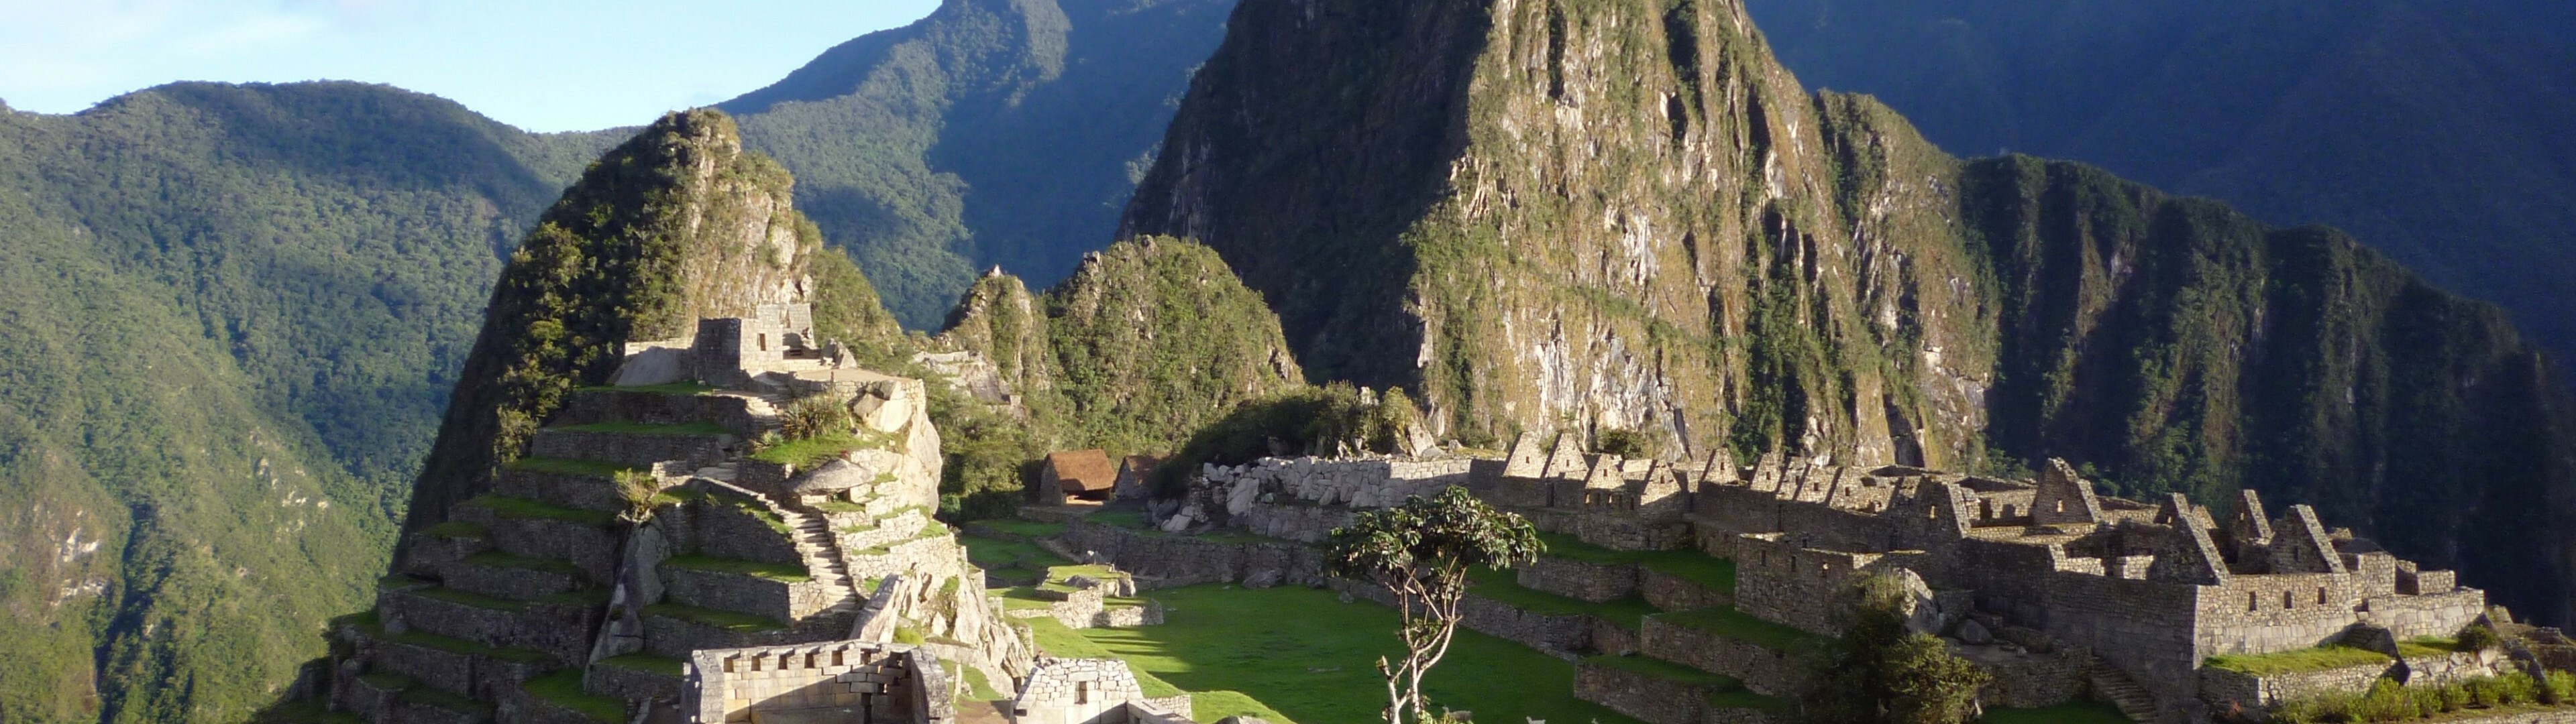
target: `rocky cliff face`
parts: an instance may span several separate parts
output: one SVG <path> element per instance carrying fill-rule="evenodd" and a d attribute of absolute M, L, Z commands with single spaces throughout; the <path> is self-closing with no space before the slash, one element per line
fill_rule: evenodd
<path fill-rule="evenodd" d="M 1415 388 L 1452 436 L 1501 439 L 1516 430 L 1638 428 L 1696 454 L 1724 445 L 1742 454 L 1775 446 L 1844 462 L 1976 467 L 2058 456 L 2096 466 L 2134 495 L 2181 489 L 2213 500 L 2238 487 L 2327 503 L 2331 518 L 2367 521 L 2368 532 L 2543 616 L 2564 617 L 2568 541 L 2544 523 L 2572 509 L 2567 402 L 2540 359 L 2493 310 L 2439 292 L 2331 230 L 2272 230 L 2214 203 L 2174 199 L 2083 167 L 2018 158 L 1963 162 L 1937 151 L 1891 111 L 1864 97 L 1808 94 L 1776 63 L 1739 4 L 1722 0 L 1496 0 L 1444 3 L 1258 0 L 1239 6 L 1226 43 L 1197 76 L 1156 166 L 1131 202 L 1121 233 L 1190 236 L 1213 248 L 1278 310 L 1289 342 L 1320 377 Z"/>

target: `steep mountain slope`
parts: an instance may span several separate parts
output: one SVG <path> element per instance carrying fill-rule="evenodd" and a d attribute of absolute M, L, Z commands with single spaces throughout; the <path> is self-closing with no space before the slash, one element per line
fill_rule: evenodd
<path fill-rule="evenodd" d="M 2335 224 L 2441 286 L 2505 306 L 2527 333 L 2562 359 L 2576 354 L 2576 283 L 2576 133 L 2576 6 L 2503 0 L 2377 0 L 2328 6 L 2274 1 L 2157 0 L 2145 2 L 2040 4 L 1986 0 L 1755 0 L 1748 5 L 1787 65 L 1812 86 L 1873 93 L 1912 118 L 1930 139 L 1957 153 L 2017 151 L 2084 161 L 2173 191 L 2222 199 L 2270 222 Z"/>
<path fill-rule="evenodd" d="M 2566 617 L 2569 537 L 2538 524 L 2576 509 L 2576 437 L 2564 391 L 2499 313 L 2438 291 L 2332 230 L 2274 230 L 2214 203 L 2175 199 L 2090 169 L 2017 157 L 1964 163 L 1936 150 L 1893 112 L 1865 97 L 1807 94 L 1774 60 L 1740 5 L 1710 0 L 1510 1 L 1422 4 L 1256 0 L 1238 7 L 1226 43 L 1197 76 L 1156 165 L 1131 202 L 1121 233 L 1181 235 L 1208 243 L 1280 312 L 1288 341 L 1317 377 L 1417 389 L 1437 424 L 1472 442 L 1530 429 L 1642 428 L 1689 451 L 1785 449 L 1848 461 L 2003 467 L 2052 455 L 2096 466 L 2137 495 L 2177 489 L 2213 499 L 2240 486 L 2312 500 L 2413 556 L 2456 567 L 2504 601 L 2556 621 Z"/>
<path fill-rule="evenodd" d="M 1047 286 L 1069 274 L 1082 253 L 1096 249 L 1114 227 L 1120 205 L 1151 156 L 1190 72 L 1216 46 L 1231 0 L 948 0 L 929 17 L 909 27 L 869 34 L 832 49 L 778 83 L 718 106 L 738 117 L 749 144 L 783 162 L 800 180 L 797 202 L 835 244 L 852 250 L 881 286 L 893 311 L 909 328 L 934 329 L 981 268 L 998 264 Z"/>
<path fill-rule="evenodd" d="M 0 720 L 233 721 L 272 699 L 319 646 L 311 634 L 321 618 L 362 605 L 436 410 L 485 285 L 512 237 L 596 147 L 587 135 L 529 136 L 436 98 L 379 86 L 326 83 L 285 86 L 178 84 L 127 95 L 75 116 L 0 112 L 0 249 L 10 290 L 0 346 L 0 459 L 0 571 L 0 655 L 13 663 L 0 676 Z"/>
<path fill-rule="evenodd" d="M 735 123 L 721 111 L 703 110 L 668 114 L 595 162 L 544 215 L 515 252 L 493 291 L 484 326 L 464 364 L 431 455 L 411 493 L 405 530 L 415 530 L 447 520 L 452 505 L 488 491 L 500 466 L 524 454 L 530 437 L 576 387 L 604 385 L 623 360 L 622 344 L 685 337 L 701 318 L 750 316 L 758 305 L 813 300 L 825 309 L 858 310 L 857 319 L 822 326 L 892 335 L 892 327 L 866 322 L 885 315 L 871 308 L 875 294 L 861 273 L 815 276 L 812 260 L 829 254 L 816 227 L 791 207 L 793 178 L 774 161 L 745 149 Z"/>

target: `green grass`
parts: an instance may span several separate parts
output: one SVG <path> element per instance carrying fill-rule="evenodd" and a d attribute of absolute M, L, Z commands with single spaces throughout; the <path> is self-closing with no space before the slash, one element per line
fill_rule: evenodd
<path fill-rule="evenodd" d="M 1584 661 L 1589 664 L 1637 673 L 1686 685 L 1707 686 L 1716 691 L 1730 691 L 1742 688 L 1741 680 L 1683 665 L 1638 655 L 1626 656 L 1591 656 Z"/>
<path fill-rule="evenodd" d="M 615 522 L 615 513 L 569 508 L 527 499 L 487 494 L 467 501 L 467 505 L 479 505 L 490 509 L 501 517 L 517 519 L 555 520 L 604 527 L 611 525 Z"/>
<path fill-rule="evenodd" d="M 1984 724 L 2129 724 L 2130 720 L 2111 704 L 2089 701 L 2080 701 L 2046 708 L 2030 709 L 1988 708 L 1980 721 Z"/>
<path fill-rule="evenodd" d="M 1047 568 L 1046 580 L 1039 585 L 1041 589 L 1069 593 L 1077 589 L 1064 582 L 1075 576 L 1085 576 L 1104 581 L 1115 578 L 1122 578 L 1126 575 L 1117 571 L 1114 567 L 1104 564 L 1088 564 L 1086 565 L 1058 565 Z"/>
<path fill-rule="evenodd" d="M 740 633 L 747 633 L 782 630 L 789 628 L 785 623 L 765 617 L 696 607 L 670 603 L 647 605 L 643 610 L 643 614 L 664 616 Z"/>
<path fill-rule="evenodd" d="M 667 676 L 682 676 L 684 669 L 684 661 L 643 653 L 634 653 L 599 660 L 596 664 L 611 666 Z"/>
<path fill-rule="evenodd" d="M 528 649 L 498 648 L 467 640 L 414 630 L 397 635 L 384 634 L 381 630 L 375 630 L 378 638 L 398 643 L 423 647 L 460 654 L 486 657 L 526 664 L 554 664 L 554 658 L 546 653 Z"/>
<path fill-rule="evenodd" d="M 414 595 L 437 600 L 496 611 L 519 611 L 525 607 L 519 602 L 485 596 L 455 589 L 443 587 L 430 587 L 413 590 Z"/>
<path fill-rule="evenodd" d="M 689 570 L 745 575 L 785 583 L 800 583 L 812 580 L 810 573 L 804 566 L 722 558 L 700 555 L 687 555 L 668 558 L 660 565 Z"/>
<path fill-rule="evenodd" d="M 360 679 L 380 691 L 398 691 L 410 688 L 417 685 L 416 681 L 406 676 L 389 672 L 380 671 L 361 675 Z"/>
<path fill-rule="evenodd" d="M 1016 519 L 992 519 L 974 522 L 977 525 L 1005 533 L 1032 538 L 1052 537 L 1066 531 L 1067 525 L 1060 522 L 1045 522 Z"/>
<path fill-rule="evenodd" d="M 1221 690 L 1220 691 L 1193 692 L 1191 719 L 1200 722 L 1216 722 L 1231 716 L 1239 716 L 1259 718 L 1274 724 L 1297 724 L 1294 720 L 1272 709 L 1265 704 L 1239 691 Z"/>
<path fill-rule="evenodd" d="M 1737 574 L 1732 560 L 1710 556 L 1696 550 L 1648 551 L 1618 551 L 1586 543 L 1571 535 L 1542 533 L 1539 538 L 1546 544 L 1546 556 L 1600 564 L 1630 564 L 1688 580 L 1715 591 L 1733 594 Z"/>
<path fill-rule="evenodd" d="M 900 452 L 904 447 L 895 435 L 871 430 L 850 433 L 831 433 L 783 441 L 765 448 L 749 456 L 751 460 L 768 463 L 792 465 L 800 469 L 811 468 L 851 450 L 868 449 L 891 449 Z"/>
<path fill-rule="evenodd" d="M 694 395 L 719 391 L 720 388 L 693 381 L 685 381 L 651 385 L 623 386 L 604 385 L 600 386 L 587 386 L 576 388 L 577 392 L 632 392 L 673 395 Z"/>
<path fill-rule="evenodd" d="M 731 431 L 717 424 L 708 422 L 670 423 L 649 423 L 626 421 L 609 421 L 556 427 L 551 429 L 573 432 L 682 436 L 730 435 Z"/>
<path fill-rule="evenodd" d="M 957 675 L 965 682 L 966 695 L 973 701 L 999 701 L 1010 697 L 996 690 L 981 670 L 975 667 L 958 665 L 950 661 L 952 666 L 963 670 Z"/>
<path fill-rule="evenodd" d="M 595 606 L 607 604 L 611 597 L 610 591 L 603 588 L 587 587 L 564 592 L 550 594 L 534 599 L 529 603 L 584 606 Z"/>
<path fill-rule="evenodd" d="M 404 701 L 434 706 L 463 714 L 478 714 L 486 712 L 491 708 L 488 704 L 463 696 L 426 686 L 417 686 L 402 691 L 398 697 Z"/>
<path fill-rule="evenodd" d="M 1159 532 L 1150 525 L 1143 511 L 1108 511 L 1094 512 L 1084 518 L 1088 521 L 1118 527 Z"/>
<path fill-rule="evenodd" d="M 510 470 L 539 473 L 603 477 L 611 477 L 621 472 L 645 470 L 647 468 L 601 461 L 561 458 L 528 457 L 516 460 L 503 467 Z"/>
<path fill-rule="evenodd" d="M 863 513 L 867 508 L 863 505 L 836 498 L 832 498 L 813 505 L 815 509 L 826 514 L 847 513 Z"/>
<path fill-rule="evenodd" d="M 2259 676 L 2319 671 L 2366 665 L 2384 665 L 2392 662 L 2388 655 L 2343 645 L 2327 645 L 2308 649 L 2251 655 L 2232 654 L 2209 657 L 2206 666 Z"/>
<path fill-rule="evenodd" d="M 1525 588 L 1517 584 L 1511 571 L 1479 569 L 1470 573 L 1472 584 L 1469 592 L 1530 613 L 1549 615 L 1588 615 L 1633 631 L 1638 630 L 1642 618 L 1659 612 L 1640 597 L 1631 597 L 1604 603 L 1593 603 Z"/>
<path fill-rule="evenodd" d="M 569 561 L 515 555 L 499 551 L 485 551 L 465 558 L 465 562 L 482 566 L 537 571 L 572 576 L 580 575 L 580 569 Z"/>
<path fill-rule="evenodd" d="M 1824 641 L 1823 637 L 1780 624 L 1762 620 L 1728 606 L 1720 606 L 1689 611 L 1657 614 L 1656 619 L 1667 623 L 1693 628 L 1777 651 L 1788 651 L 1810 643 Z"/>
<path fill-rule="evenodd" d="M 2433 636 L 2425 636 L 2398 642 L 2397 647 L 2400 656 L 2412 658 L 2446 656 L 2460 652 L 2457 638 Z"/>
<path fill-rule="evenodd" d="M 1292 720 L 1312 722 L 1372 722 L 1383 705 L 1383 681 L 1372 667 L 1377 657 L 1398 653 L 1396 612 L 1368 602 L 1341 604 L 1332 592 L 1292 586 L 1257 590 L 1214 584 L 1156 591 L 1154 597 L 1169 607 L 1165 625 L 1048 633 L 1051 621 L 1034 622 L 1043 649 L 1069 636 L 1087 639 L 1091 645 L 1072 655 L 1114 655 L 1128 660 L 1132 667 L 1192 691 L 1237 692 Z M 1461 629 L 1446 661 L 1429 675 L 1424 687 L 1436 707 L 1476 711 L 1478 721 L 1516 722 L 1531 718 L 1553 721 L 1632 724 L 1635 720 L 1571 697 L 1575 665 L 1501 639 Z"/>
<path fill-rule="evenodd" d="M 583 688 L 581 670 L 565 669 L 529 680 L 522 685 L 526 692 L 537 698 L 583 714 L 594 720 L 608 724 L 618 724 L 625 720 L 626 704 L 622 699 L 587 693 Z"/>
<path fill-rule="evenodd" d="M 1031 543 L 962 535 L 958 538 L 967 550 L 970 562 L 980 567 L 993 568 L 1041 568 L 1069 564 L 1070 562 L 1043 548 Z"/>

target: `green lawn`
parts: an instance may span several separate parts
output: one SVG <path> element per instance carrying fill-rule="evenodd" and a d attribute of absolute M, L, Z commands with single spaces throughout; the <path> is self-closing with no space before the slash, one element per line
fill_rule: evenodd
<path fill-rule="evenodd" d="M 1487 598 L 1527 612 L 1546 615 L 1589 615 L 1633 631 L 1638 630 L 1642 618 L 1659 612 L 1639 596 L 1598 604 L 1525 588 L 1516 584 L 1513 572 L 1480 568 L 1470 573 L 1471 594 Z"/>
<path fill-rule="evenodd" d="M 2457 638 L 2428 636 L 2398 642 L 2397 649 L 2402 657 L 2441 657 L 2460 652 Z"/>
<path fill-rule="evenodd" d="M 2081 701 L 2047 708 L 2027 709 L 1989 708 L 1980 722 L 1984 724 L 2129 724 L 2131 720 L 2108 703 Z"/>
<path fill-rule="evenodd" d="M 1020 568 L 1039 569 L 1071 563 L 1033 543 L 960 535 L 959 540 L 966 547 L 970 561 L 979 567 L 990 568 Z"/>
<path fill-rule="evenodd" d="M 2211 657 L 2204 663 L 2208 666 L 2259 676 L 2327 670 L 2366 665 L 2385 665 L 2392 662 L 2388 655 L 2343 645 L 2329 645 L 2307 649 L 2255 655 L 2223 655 Z"/>
<path fill-rule="evenodd" d="M 1722 606 L 1690 611 L 1658 614 L 1656 620 L 1710 632 L 1727 638 L 1750 643 L 1777 651 L 1789 651 L 1807 643 L 1824 641 L 1823 637 L 1787 626 L 1759 619 L 1730 607 Z"/>
<path fill-rule="evenodd" d="M 527 681 L 523 685 L 524 690 L 535 697 L 580 713 L 604 724 L 618 724 L 625 721 L 626 702 L 619 698 L 589 694 L 582 687 L 582 671 L 575 669 L 566 669 Z"/>
<path fill-rule="evenodd" d="M 1016 519 L 989 519 L 976 521 L 973 524 L 1005 533 L 1031 538 L 1050 537 L 1061 533 L 1067 528 L 1066 524 L 1058 522 L 1045 522 Z"/>
<path fill-rule="evenodd" d="M 708 422 L 696 422 L 672 424 L 619 421 L 610 421 L 557 427 L 553 429 L 576 432 L 635 434 L 646 435 L 730 435 L 730 431 L 720 425 Z"/>
<path fill-rule="evenodd" d="M 620 472 L 633 470 L 637 472 L 646 468 L 602 461 L 560 458 L 526 457 L 513 461 L 503 467 L 512 470 L 539 473 L 611 477 Z"/>
<path fill-rule="evenodd" d="M 1085 650 L 1111 653 L 1175 686 L 1192 691 L 1237 691 L 1298 722 L 1373 721 L 1383 706 L 1384 684 L 1372 666 L 1377 657 L 1398 653 L 1395 611 L 1368 602 L 1340 603 L 1333 592 L 1296 587 L 1249 590 L 1228 585 L 1212 584 L 1155 591 L 1151 596 L 1167 605 L 1167 624 L 1135 628 L 1068 631 L 1091 643 Z M 1473 711 L 1479 721 L 1516 722 L 1529 718 L 1578 723 L 1633 724 L 1634 720 L 1572 697 L 1573 665 L 1511 642 L 1461 629 L 1448 658 L 1432 673 L 1424 688 L 1436 706 Z M 1050 621 L 1036 621 L 1040 646 L 1056 653 L 1050 642 L 1071 645 L 1048 632 Z"/>
<path fill-rule="evenodd" d="M 1633 564 L 1661 573 L 1686 579 L 1712 590 L 1730 594 L 1734 591 L 1736 575 L 1734 563 L 1730 560 L 1709 556 L 1697 550 L 1651 551 L 1617 551 L 1586 543 L 1571 535 L 1557 534 L 1541 534 L 1540 538 L 1547 547 L 1546 556 L 1603 564 Z"/>
<path fill-rule="evenodd" d="M 478 505 L 489 508 L 501 517 L 519 519 L 537 519 L 556 520 L 603 527 L 613 524 L 615 520 L 615 513 L 568 508 L 528 499 L 486 494 L 466 501 L 465 505 Z"/>

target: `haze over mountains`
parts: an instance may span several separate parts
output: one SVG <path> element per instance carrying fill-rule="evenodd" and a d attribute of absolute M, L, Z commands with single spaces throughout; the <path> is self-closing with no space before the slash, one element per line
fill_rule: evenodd
<path fill-rule="evenodd" d="M 1963 156 L 2015 152 L 2085 161 L 2175 193 L 2215 197 L 2276 225 L 2319 223 L 2337 226 L 2446 289 L 2505 306 L 2523 330 L 2565 360 L 2576 350 L 2576 205 L 2576 5 L 2508 0 L 2379 0 L 2326 4 L 2261 0 L 2151 0 L 2111 3 L 2035 3 L 2004 0 L 1749 0 L 1748 8 L 1786 64 L 1810 87 L 1873 94 L 1907 116 L 1933 141 Z"/>
<path fill-rule="evenodd" d="M 1501 437 L 1517 425 L 1665 426 L 1675 443 L 1848 445 L 1972 465 L 2057 453 L 2087 459 L 2139 490 L 2285 485 L 2348 520 L 2382 520 L 2411 556 L 2510 558 L 2470 579 L 2531 578 L 2513 604 L 2562 591 L 2563 542 L 2514 525 L 2566 505 L 2563 408 L 2508 327 L 2330 233 L 2278 231 L 2077 168 L 2017 159 L 1954 167 L 1894 116 L 1859 98 L 1807 99 L 1796 83 L 1881 92 L 1955 154 L 2018 150 L 2089 160 L 2179 192 L 2218 195 L 2271 222 L 2330 221 L 2451 290 L 2508 304 L 2564 346 L 2571 272 L 2568 120 L 2563 8 L 2514 17 L 2490 0 L 2445 15 L 2390 1 L 2347 16 L 2203 3 L 2071 7 L 2043 22 L 2011 5 L 1758 1 L 1750 8 L 1799 79 L 1772 74 L 1757 36 L 1702 27 L 1711 54 L 1646 64 L 1665 115 L 1601 114 L 1618 168 L 1574 160 L 1575 134 L 1535 135 L 1527 158 L 1626 201 L 1597 206 L 1549 196 L 1552 218 L 1442 191 L 1470 120 L 1548 95 L 1422 96 L 1367 53 L 1221 59 L 1202 72 L 1233 11 L 1224 0 L 953 0 L 918 25 L 854 39 L 780 82 L 727 103 L 749 143 L 796 174 L 796 204 L 858 262 L 906 327 L 934 330 L 988 264 L 1049 286 L 1111 240 L 1135 183 L 1161 165 L 1130 228 L 1203 237 L 1280 313 L 1308 377 L 1412 385 L 1456 431 Z M 362 608 L 508 252 L 586 164 L 632 131 L 528 135 L 445 101 L 382 85 L 165 85 L 69 117 L 0 112 L 0 396 L 0 650 L 0 721 L 230 721 L 269 701 L 316 649 L 321 618 Z M 1223 169 L 1254 180 L 1181 209 L 1187 158 L 1156 151 L 1196 72 L 1207 109 L 1228 93 L 1301 79 L 1384 90 L 1367 108 L 1238 99 L 1277 123 L 1238 131 L 1201 116 L 1173 136 L 1273 161 Z M 1748 141 L 1760 128 L 1813 178 L 1787 181 L 1782 225 L 1731 206 L 1767 184 L 1731 175 L 1726 196 L 1622 173 Z M 1498 320 L 1450 316 L 1433 336 L 1404 324 L 1495 303 L 1461 284 L 1516 284 L 1492 314 L 1589 317 L 1620 349 L 1567 345 L 1506 367 L 1478 354 Z M 1473 20 L 1326 2 L 1382 36 L 1314 41 L 1332 50 L 1434 39 Z M 1551 60 L 1540 21 L 1523 49 L 1464 49 L 1405 70 L 1424 76 Z M 1111 262 L 1177 277 L 1212 271 L 1202 250 L 1113 253 Z M 1663 391 L 1537 390 L 1586 369 L 1676 382 Z M 1879 186 L 1887 168 L 1932 170 L 1965 204 Z M 1455 237 L 1404 236 L 1427 212 L 1388 199 L 1459 206 Z M 1485 244 L 1561 231 L 1563 247 L 1503 265 Z M 2006 395 L 1993 406 L 1913 381 L 1958 371 Z M 1569 92 L 1593 104 L 1643 102 L 1577 65 Z M 1716 98 L 1728 77 L 1767 89 L 1761 117 Z M 2012 326 L 2068 298 L 2117 301 L 2071 318 Z M 2182 319 L 2160 312 L 2204 291 L 2228 297 Z M 1902 202 L 1896 222 L 1862 213 L 1881 191 Z M 1521 178 L 1509 203 L 1537 203 L 1549 185 Z M 2040 214 L 2092 222 L 2010 233 Z M 2211 83 L 2250 68 L 2281 70 L 2236 87 Z M 1691 173 L 1740 174 L 1733 158 L 1701 161 Z M 1857 229 L 1878 246 L 1832 261 Z M 1027 304 L 1022 285 L 994 281 L 985 290 Z M 2091 228 L 2098 250 L 2075 255 L 2075 228 Z M 1934 266 L 1966 272 L 1956 288 L 1924 274 Z M 1950 371 L 1919 361 L 1933 337 Z M 2296 334 L 2267 348 L 2247 328 Z M 1882 304 L 1907 324 L 1875 325 Z"/>

